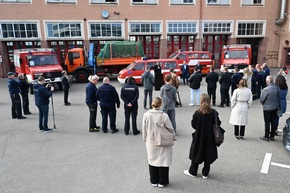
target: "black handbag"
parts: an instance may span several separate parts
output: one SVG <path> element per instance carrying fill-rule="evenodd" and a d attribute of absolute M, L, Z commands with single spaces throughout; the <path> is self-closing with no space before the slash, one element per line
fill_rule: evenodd
<path fill-rule="evenodd" d="M 218 124 L 217 117 L 217 113 L 218 112 L 214 111 L 215 115 L 215 124 L 213 124 L 213 133 L 216 145 L 219 146 L 223 143 L 224 139 L 224 132 L 225 132 Z"/>

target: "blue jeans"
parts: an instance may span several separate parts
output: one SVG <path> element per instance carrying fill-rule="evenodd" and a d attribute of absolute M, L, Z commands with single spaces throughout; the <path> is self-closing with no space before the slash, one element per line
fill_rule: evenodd
<path fill-rule="evenodd" d="M 176 132 L 176 126 L 175 113 L 175 109 L 171 109 L 173 110 L 163 110 L 163 112 L 165 112 L 168 116 L 171 122 L 175 132 Z"/>
<path fill-rule="evenodd" d="M 147 106 L 147 97 L 149 93 L 149 106 L 151 110 L 152 100 L 152 96 L 153 90 L 144 90 L 144 108 L 148 107 Z"/>
<path fill-rule="evenodd" d="M 196 99 L 196 104 L 199 105 L 200 103 L 200 89 L 191 89 L 191 103 L 194 104 L 195 104 L 194 99 L 195 97 Z"/>
<path fill-rule="evenodd" d="M 49 129 L 48 126 L 48 118 L 49 106 L 47 105 L 43 105 L 45 106 L 39 106 L 39 129 L 41 130 L 43 129 L 45 131 Z"/>

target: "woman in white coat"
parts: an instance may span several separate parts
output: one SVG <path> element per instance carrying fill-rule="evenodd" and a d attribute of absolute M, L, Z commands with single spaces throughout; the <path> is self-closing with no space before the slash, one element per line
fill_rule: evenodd
<path fill-rule="evenodd" d="M 241 79 L 239 83 L 239 88 L 235 89 L 231 99 L 231 107 L 232 109 L 229 122 L 230 124 L 234 125 L 234 139 L 239 140 L 243 140 L 244 138 L 245 131 L 245 127 L 248 123 L 248 109 L 252 102 L 252 94 L 251 90 L 247 87 L 247 82 L 245 79 Z"/>
<path fill-rule="evenodd" d="M 162 103 L 162 99 L 158 97 L 153 99 L 152 104 L 153 109 L 146 112 L 143 117 L 142 126 L 142 131 L 143 139 L 146 143 L 147 156 L 149 165 L 150 180 L 153 187 L 157 187 L 162 188 L 169 183 L 169 167 L 172 162 L 172 158 L 173 150 L 172 146 L 155 146 L 155 136 L 156 130 L 161 129 L 157 125 L 163 121 L 164 126 L 170 130 L 174 133 L 174 130 L 171 122 L 167 114 L 160 110 Z"/>

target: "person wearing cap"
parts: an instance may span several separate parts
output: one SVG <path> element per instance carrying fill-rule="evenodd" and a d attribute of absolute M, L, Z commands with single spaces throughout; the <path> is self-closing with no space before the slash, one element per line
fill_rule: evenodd
<path fill-rule="evenodd" d="M 8 75 L 8 78 L 7 83 L 11 100 L 12 104 L 11 109 L 12 115 L 12 119 L 23 119 L 27 118 L 22 115 L 21 104 L 21 99 L 19 94 L 20 92 L 20 86 L 18 82 L 14 79 L 15 77 L 15 73 L 13 72 L 8 72 L 7 77 Z"/>
<path fill-rule="evenodd" d="M 49 102 L 50 102 L 49 98 L 51 97 L 54 90 L 54 87 L 48 84 L 45 87 L 45 79 L 43 76 L 39 76 L 41 77 L 38 77 L 38 85 L 36 89 L 34 89 L 35 93 L 36 106 L 39 108 L 39 132 L 41 132 L 48 133 L 53 131 L 52 129 L 48 128 L 48 122 L 49 106 Z M 36 87 L 35 85 L 34 88 Z"/>
<path fill-rule="evenodd" d="M 70 85 L 67 77 L 67 73 L 66 71 L 62 71 L 62 83 L 64 94 L 64 102 L 65 106 L 69 106 L 71 103 L 68 102 L 68 98 Z"/>
<path fill-rule="evenodd" d="M 86 86 L 86 99 L 85 101 L 87 106 L 88 106 L 90 114 L 89 119 L 89 132 L 99 132 L 100 127 L 96 125 L 97 111 L 97 97 L 96 99 L 97 88 L 96 86 L 98 82 L 99 77 L 96 75 L 94 75 L 89 77 L 89 82 Z"/>
<path fill-rule="evenodd" d="M 18 84 L 19 82 L 21 92 L 20 93 L 22 97 L 23 109 L 24 115 L 28 115 L 32 113 L 29 110 L 29 95 L 28 97 L 29 89 L 30 86 L 26 79 L 25 75 L 22 73 L 21 72 L 18 76 Z"/>
<path fill-rule="evenodd" d="M 139 90 L 137 86 L 135 85 L 135 81 L 133 77 L 128 77 L 126 85 L 123 86 L 121 90 L 121 98 L 124 102 L 125 123 L 124 129 L 125 135 L 128 135 L 129 134 L 130 126 L 130 114 L 132 117 L 132 126 L 133 134 L 136 135 L 140 134 L 140 132 L 137 128 L 137 122 L 138 106 Z"/>

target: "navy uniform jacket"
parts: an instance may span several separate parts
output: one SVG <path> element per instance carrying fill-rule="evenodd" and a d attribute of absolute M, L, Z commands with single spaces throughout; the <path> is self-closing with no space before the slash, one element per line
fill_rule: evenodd
<path fill-rule="evenodd" d="M 98 89 L 97 88 L 93 83 L 89 82 L 86 86 L 86 102 L 85 100 L 86 104 L 90 107 L 93 104 L 97 104 L 97 99 L 96 94 Z"/>
<path fill-rule="evenodd" d="M 214 72 L 209 72 L 211 73 L 208 73 L 206 77 L 207 87 L 210 88 L 215 88 L 217 87 L 216 83 L 217 83 L 219 78 L 218 73 Z"/>
<path fill-rule="evenodd" d="M 105 83 L 103 85 L 98 88 L 97 93 L 97 100 L 101 101 L 100 102 L 100 106 L 102 107 L 103 106 L 109 107 L 107 106 L 114 106 L 115 108 L 115 104 L 116 102 L 118 108 L 120 106 L 120 102 L 118 94 L 116 90 L 112 85 Z"/>
<path fill-rule="evenodd" d="M 231 74 L 228 72 L 223 72 L 220 79 L 219 80 L 220 86 L 221 84 L 220 88 L 223 89 L 229 89 L 231 84 Z"/>
<path fill-rule="evenodd" d="M 9 89 L 9 93 L 10 95 L 15 94 L 19 94 L 20 92 L 20 86 L 18 82 L 12 78 L 10 78 L 7 80 L 7 84 Z"/>
<path fill-rule="evenodd" d="M 52 92 L 48 90 L 45 86 L 40 84 L 40 85 L 37 89 L 37 93 L 36 97 L 37 97 L 36 101 L 38 102 L 39 106 L 44 106 L 49 105 L 49 99 L 52 95 Z"/>
<path fill-rule="evenodd" d="M 231 81 L 231 84 L 233 88 L 237 88 L 237 84 L 238 85 L 240 80 L 242 79 L 242 75 L 240 73 L 237 73 L 233 74 Z"/>
<path fill-rule="evenodd" d="M 133 83 L 127 83 L 126 85 L 122 87 L 121 92 L 121 98 L 124 102 L 124 108 L 128 106 L 126 105 L 130 103 L 132 104 L 132 107 L 130 108 L 138 109 L 138 105 L 139 91 L 138 87 Z"/>
<path fill-rule="evenodd" d="M 30 85 L 29 86 L 29 82 L 28 84 L 27 81 L 23 79 L 19 79 L 18 82 L 20 86 L 21 94 L 28 94 Z"/>

